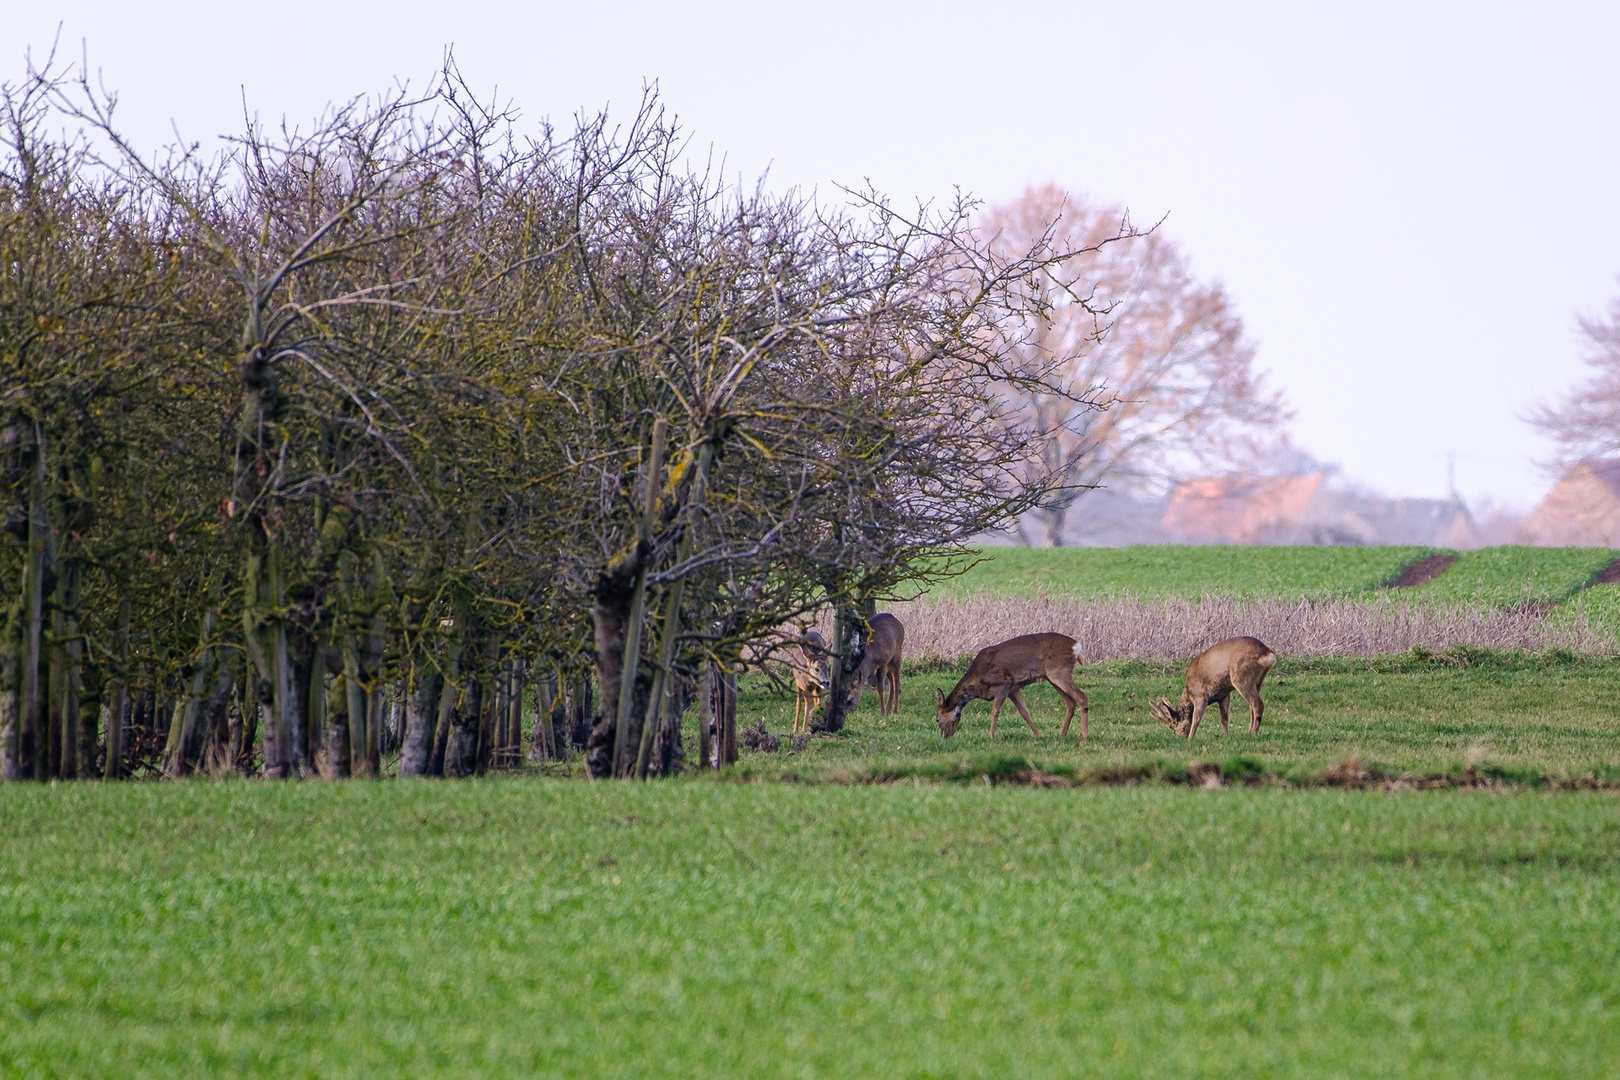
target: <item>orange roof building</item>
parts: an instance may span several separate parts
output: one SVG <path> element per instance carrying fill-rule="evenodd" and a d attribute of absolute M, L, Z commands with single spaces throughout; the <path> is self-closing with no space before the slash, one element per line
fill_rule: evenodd
<path fill-rule="evenodd" d="M 1532 510 L 1523 523 L 1526 543 L 1542 546 L 1620 547 L 1620 460 L 1582 462 L 1572 468 Z"/>
<path fill-rule="evenodd" d="M 1193 541 L 1240 544 L 1276 542 L 1305 522 L 1309 508 L 1322 485 L 1323 473 L 1295 476 L 1253 477 L 1236 475 L 1201 478 L 1182 484 L 1172 493 L 1163 520 L 1164 530 L 1175 538 Z"/>

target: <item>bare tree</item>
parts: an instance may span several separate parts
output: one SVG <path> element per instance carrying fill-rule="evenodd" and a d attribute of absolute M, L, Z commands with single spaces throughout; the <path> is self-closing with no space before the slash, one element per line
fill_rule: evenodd
<path fill-rule="evenodd" d="M 1548 465 L 1561 472 L 1582 461 L 1620 456 L 1620 295 L 1610 302 L 1606 317 L 1578 316 L 1577 324 L 1583 347 L 1582 359 L 1588 370 L 1587 377 L 1556 403 L 1539 405 L 1525 418 L 1551 438 L 1556 448 Z"/>
<path fill-rule="evenodd" d="M 1056 245 L 1081 254 L 1047 266 L 1031 283 L 1045 295 L 1016 317 L 1024 322 L 1010 333 L 1027 366 L 1058 372 L 1065 394 L 1031 393 L 1028 384 L 1008 388 L 1014 410 L 1046 432 L 1029 467 L 1034 474 L 1062 476 L 1065 486 L 1019 524 L 1022 540 L 1063 545 L 1071 509 L 1087 490 L 1106 484 L 1129 490 L 1157 492 L 1189 474 L 1241 465 L 1278 434 L 1289 413 L 1253 366 L 1254 350 L 1221 284 L 1196 280 L 1179 248 L 1157 229 L 1138 235 L 1121 207 L 1091 204 L 1050 184 L 982 214 L 978 225 L 991 251 L 1025 250 L 1033 239 L 1050 235 Z"/>
<path fill-rule="evenodd" d="M 1089 408 L 1019 336 L 1049 316 L 1044 280 L 1076 253 L 1039 231 L 1023 246 L 989 250 L 973 231 L 968 203 L 906 215 L 869 192 L 836 209 L 799 196 L 735 190 L 684 167 L 683 137 L 650 94 L 624 127 L 584 116 L 570 136 L 516 132 L 513 113 L 472 98 L 450 62 L 420 97 L 401 91 L 333 109 L 306 128 L 250 126 L 215 157 L 185 147 L 151 160 L 133 152 L 112 121 L 116 98 L 49 66 L 0 93 L 0 264 L 21 269 L 0 277 L 0 583 L 0 773 L 40 779 L 237 769 L 278 777 L 381 775 L 388 746 L 400 745 L 399 774 L 466 776 L 516 761 L 525 682 L 541 689 L 543 752 L 557 752 L 556 704 L 568 700 L 568 732 L 594 776 L 663 776 L 681 767 L 680 719 L 706 677 L 770 649 L 778 626 L 830 602 L 837 610 L 830 706 L 817 725 L 836 730 L 876 602 L 948 572 L 973 537 L 1049 500 L 1065 478 L 1045 472 L 1014 394 Z M 56 120 L 79 124 L 85 136 L 55 137 Z M 382 720 L 403 705 L 403 730 Z"/>

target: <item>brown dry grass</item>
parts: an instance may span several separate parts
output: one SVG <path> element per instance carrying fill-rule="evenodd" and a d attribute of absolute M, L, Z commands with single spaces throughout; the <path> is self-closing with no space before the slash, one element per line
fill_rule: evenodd
<path fill-rule="evenodd" d="M 1582 616 L 1551 625 L 1539 610 L 1481 611 L 1463 607 L 1440 608 L 1385 598 L 1372 600 L 1270 601 L 1212 597 L 1199 601 L 1088 600 L 1046 597 L 966 596 L 894 605 L 891 609 L 904 625 L 907 660 L 931 657 L 952 661 L 996 642 L 1025 633 L 1056 631 L 1078 638 L 1088 661 L 1134 658 L 1188 658 L 1224 637 L 1251 634 L 1284 655 L 1358 656 L 1401 653 L 1417 647 L 1440 651 L 1454 647 L 1537 650 L 1561 648 L 1588 655 L 1616 655 L 1620 647 L 1612 632 L 1592 627 Z"/>

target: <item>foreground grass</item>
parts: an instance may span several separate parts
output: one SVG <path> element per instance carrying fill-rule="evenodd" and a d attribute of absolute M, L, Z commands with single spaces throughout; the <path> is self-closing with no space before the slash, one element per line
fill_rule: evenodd
<path fill-rule="evenodd" d="M 933 694 L 953 687 L 960 671 L 910 672 L 903 681 L 899 713 L 880 717 L 872 692 L 840 738 L 813 738 L 798 751 L 787 738 L 774 754 L 744 753 L 740 771 L 763 777 L 845 780 L 906 776 L 971 777 L 1035 768 L 1079 779 L 1183 774 L 1192 760 L 1222 764 L 1228 774 L 1313 783 L 1350 758 L 1378 776 L 1496 780 L 1509 783 L 1563 783 L 1590 777 L 1620 785 L 1620 738 L 1614 703 L 1620 700 L 1620 660 L 1460 650 L 1440 655 L 1415 653 L 1373 658 L 1283 658 L 1265 684 L 1266 718 L 1259 736 L 1247 735 L 1248 708 L 1233 697 L 1231 734 L 1222 735 L 1217 709 L 1211 708 L 1193 742 L 1178 738 L 1147 712 L 1152 697 L 1179 698 L 1183 663 L 1127 661 L 1081 666 L 1075 682 L 1091 698 L 1092 736 L 1082 745 L 1077 717 L 1068 740 L 1057 739 L 1063 709 L 1056 693 L 1043 683 L 1024 691 L 1042 738 L 1033 736 L 1010 703 L 1004 708 L 994 741 L 989 738 L 989 703 L 971 703 L 955 738 L 943 742 L 935 724 Z M 739 726 L 765 722 L 768 730 L 784 737 L 792 725 L 792 700 L 761 679 L 745 679 L 739 703 Z"/>
<path fill-rule="evenodd" d="M 510 780 L 466 783 L 8 786 L 0 791 L 0 1064 L 6 1075 L 613 1076 L 1604 1076 L 1620 1056 L 1620 800 L 1602 794 L 1533 795 L 1139 788 L 1055 792 L 989 787 L 806 787 L 673 783 L 630 785 Z"/>

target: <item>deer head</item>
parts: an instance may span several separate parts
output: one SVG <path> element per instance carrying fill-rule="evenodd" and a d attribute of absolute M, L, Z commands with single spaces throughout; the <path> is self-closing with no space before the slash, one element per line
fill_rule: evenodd
<path fill-rule="evenodd" d="M 1172 706 L 1167 699 L 1161 698 L 1150 703 L 1152 715 L 1164 722 L 1180 737 L 1186 737 L 1191 718 L 1191 705 Z"/>
<path fill-rule="evenodd" d="M 960 724 L 961 715 L 965 702 L 951 707 L 947 707 L 947 699 L 944 693 L 936 689 L 936 721 L 943 739 L 950 739 L 956 732 Z"/>

